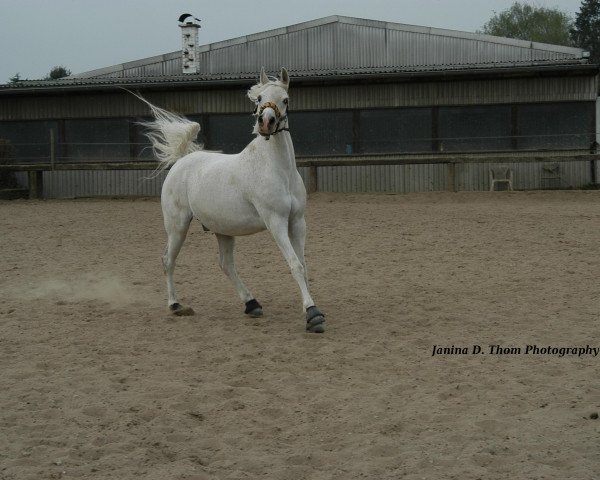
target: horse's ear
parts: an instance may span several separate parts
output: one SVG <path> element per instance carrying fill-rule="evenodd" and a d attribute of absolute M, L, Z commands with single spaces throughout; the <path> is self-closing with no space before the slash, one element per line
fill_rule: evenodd
<path fill-rule="evenodd" d="M 266 74 L 264 66 L 261 68 L 260 79 L 260 83 L 264 85 L 265 84 L 269 83 L 269 80 Z"/>
<path fill-rule="evenodd" d="M 282 67 L 280 74 L 280 79 L 287 91 L 288 87 L 289 89 L 289 84 L 290 82 L 288 73 L 286 69 Z"/>

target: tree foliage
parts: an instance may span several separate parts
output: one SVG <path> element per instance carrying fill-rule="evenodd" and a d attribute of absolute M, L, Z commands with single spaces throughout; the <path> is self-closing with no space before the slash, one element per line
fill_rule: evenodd
<path fill-rule="evenodd" d="M 600 0 L 583 0 L 579 12 L 577 13 L 573 27 L 570 31 L 573 42 L 577 47 L 582 48 L 590 52 L 590 63 L 600 64 Z"/>
<path fill-rule="evenodd" d="M 54 80 L 62 78 L 71 75 L 71 71 L 66 68 L 67 67 L 61 66 L 54 66 L 50 71 L 44 78 L 44 80 Z M 16 83 L 28 80 L 28 79 L 22 79 L 20 73 L 16 73 L 13 77 L 9 78 L 9 83 Z"/>
<path fill-rule="evenodd" d="M 499 13 L 494 12 L 493 16 L 483 27 L 483 33 L 498 36 L 559 45 L 572 45 L 570 33 L 572 25 L 572 18 L 566 13 L 557 9 L 540 7 L 525 3 L 515 2 L 511 7 Z"/>
<path fill-rule="evenodd" d="M 62 78 L 71 75 L 71 71 L 66 68 L 63 66 L 54 66 L 49 73 L 45 78 L 45 80 L 54 80 Z"/>

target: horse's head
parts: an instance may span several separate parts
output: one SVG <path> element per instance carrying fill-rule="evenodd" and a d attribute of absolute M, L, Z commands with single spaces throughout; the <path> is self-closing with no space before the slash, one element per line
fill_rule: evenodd
<path fill-rule="evenodd" d="M 268 79 L 263 66 L 261 70 L 259 83 L 252 87 L 248 92 L 248 96 L 256 105 L 255 114 L 257 121 L 254 128 L 254 133 L 262 135 L 267 139 L 272 135 L 278 133 L 284 129 L 288 111 L 288 98 L 289 78 L 288 73 L 285 68 L 282 68 L 278 79 Z"/>

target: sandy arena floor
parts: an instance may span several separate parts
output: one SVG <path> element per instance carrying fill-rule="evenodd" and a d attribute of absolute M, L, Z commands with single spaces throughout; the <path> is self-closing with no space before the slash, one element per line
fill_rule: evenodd
<path fill-rule="evenodd" d="M 194 223 L 180 257 L 176 276 L 181 302 L 197 309 L 196 317 L 172 317 L 167 313 L 161 259 L 165 237 L 158 200 L 0 201 L 0 207 L 0 457 L 0 480 L 77 479 L 154 480 L 265 479 L 288 480 L 415 479 L 549 479 L 592 480 L 600 470 L 600 385 L 600 354 L 560 354 L 559 347 L 600 348 L 600 191 L 382 195 L 315 194 L 309 199 L 307 257 L 313 296 L 328 318 L 325 335 L 306 335 L 299 291 L 268 233 L 238 239 L 238 270 L 265 308 L 264 319 L 244 319 L 243 306 L 219 267 L 216 240 Z M 465 347 L 469 353 L 431 356 L 435 348 Z M 490 345 L 508 348 L 506 355 Z M 525 353 L 528 344 L 540 350 Z"/>

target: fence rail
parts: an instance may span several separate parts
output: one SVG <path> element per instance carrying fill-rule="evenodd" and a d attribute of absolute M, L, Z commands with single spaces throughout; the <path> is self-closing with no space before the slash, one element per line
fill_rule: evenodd
<path fill-rule="evenodd" d="M 410 155 L 388 154 L 366 155 L 347 155 L 320 157 L 297 157 L 296 161 L 297 167 L 308 167 L 307 190 L 311 192 L 317 191 L 318 179 L 318 167 L 334 167 L 388 165 L 434 164 L 445 164 L 447 169 L 447 191 L 456 191 L 455 173 L 457 165 L 471 163 L 486 163 L 493 164 L 543 162 L 578 162 L 585 161 L 589 162 L 592 173 L 592 183 L 596 183 L 594 163 L 600 160 L 600 154 L 596 153 L 572 152 L 541 152 L 515 152 L 480 154 L 420 154 Z M 158 163 L 154 161 L 103 161 L 101 162 L 86 162 L 68 163 L 62 162 L 0 165 L 0 171 L 28 172 L 30 198 L 40 198 L 43 193 L 43 171 L 63 171 L 86 170 L 91 171 L 114 170 L 154 170 L 158 168 Z"/>

